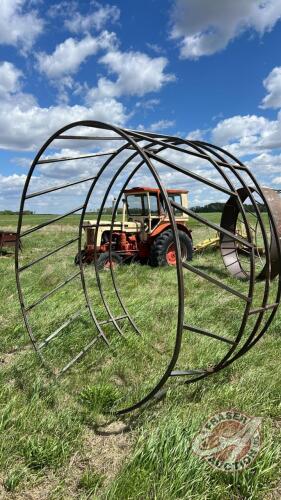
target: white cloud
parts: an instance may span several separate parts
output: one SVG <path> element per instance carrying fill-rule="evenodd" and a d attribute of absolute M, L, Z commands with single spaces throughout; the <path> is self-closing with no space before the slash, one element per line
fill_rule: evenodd
<path fill-rule="evenodd" d="M 151 43 L 147 42 L 146 45 L 148 48 L 154 52 L 159 55 L 165 53 L 165 49 L 159 45 L 155 43 Z"/>
<path fill-rule="evenodd" d="M 85 32 L 89 32 L 93 29 L 97 30 L 101 30 L 107 23 L 114 23 L 119 20 L 120 15 L 120 11 L 118 7 L 114 5 L 102 5 L 95 3 L 97 9 L 93 12 L 87 15 L 82 15 L 78 12 L 75 12 L 70 19 L 67 19 L 64 24 L 66 28 L 70 31 L 74 33 Z"/>
<path fill-rule="evenodd" d="M 28 10 L 28 2 L 25 0 L 1 0 L 0 31 L 0 44 L 5 44 L 22 47 L 25 50 L 29 50 L 32 46 L 39 35 L 43 30 L 44 23 L 38 16 L 37 12 L 33 10 Z"/>
<path fill-rule="evenodd" d="M 100 100 L 93 102 L 90 109 L 92 114 L 92 119 L 117 124 L 123 124 L 128 119 L 125 113 L 125 109 L 122 103 L 113 98 L 105 98 Z"/>
<path fill-rule="evenodd" d="M 17 92 L 20 88 L 20 79 L 23 73 L 18 69 L 10 62 L 5 61 L 0 63 L 0 95 L 6 94 L 13 93 Z"/>
<path fill-rule="evenodd" d="M 13 164 L 20 167 L 25 168 L 29 167 L 31 162 L 31 158 L 29 157 L 21 157 L 18 156 L 14 157 L 9 160 L 11 164 Z"/>
<path fill-rule="evenodd" d="M 7 99 L 0 101 L 0 145 L 3 149 L 26 150 L 30 150 L 37 148 L 45 142 L 49 136 L 61 127 L 75 121 L 86 120 L 109 121 L 117 125 L 124 124 L 127 118 L 125 110 L 122 104 L 113 98 L 95 102 L 89 107 L 78 105 L 71 106 L 67 105 L 60 105 L 43 108 L 33 101 L 25 100 L 25 95 L 22 95 L 21 100 L 19 97 Z"/>
<path fill-rule="evenodd" d="M 265 173 L 274 175 L 281 173 L 281 154 L 262 153 L 249 160 L 251 161 L 246 162 L 248 167 L 252 169 L 257 173 L 261 175 L 265 174 Z M 273 178 L 273 182 L 275 181 Z"/>
<path fill-rule="evenodd" d="M 160 120 L 150 125 L 149 130 L 158 132 L 156 131 L 167 129 L 174 126 L 175 125 L 175 121 L 173 120 L 167 120 L 163 119 L 165 120 Z"/>
<path fill-rule="evenodd" d="M 94 88 L 89 91 L 89 100 L 107 96 L 108 97 L 127 95 L 133 95 L 142 96 L 149 92 L 153 92 L 158 91 L 167 83 L 175 80 L 175 76 L 171 74 L 165 73 L 165 69 L 168 63 L 167 59 L 163 57 L 152 58 L 144 53 L 138 52 L 122 52 L 114 50 L 107 53 L 100 59 L 100 62 L 106 65 L 109 71 L 117 75 L 117 81 L 113 81 L 103 77 L 99 79 L 97 88 Z"/>
<path fill-rule="evenodd" d="M 41 197 L 35 198 L 26 204 L 25 209 L 48 213 L 61 213 L 69 209 L 74 208 L 74 199 L 78 206 L 81 201 L 81 205 L 89 188 L 89 182 L 78 186 L 70 187 L 64 190 L 60 191 L 57 197 L 56 193 Z M 5 209 L 9 209 L 15 211 L 19 209 L 19 204 L 21 195 L 26 179 L 26 175 L 13 174 L 5 176 L 0 174 L 0 210 Z M 44 176 L 36 174 L 32 176 L 31 183 L 29 187 L 30 191 L 38 191 L 61 184 L 61 180 L 51 178 L 47 178 Z"/>
<path fill-rule="evenodd" d="M 266 78 L 263 83 L 268 93 L 263 99 L 261 107 L 264 108 L 281 108 L 281 66 L 279 67 L 275 67 Z"/>
<path fill-rule="evenodd" d="M 74 14 L 77 10 L 77 1 L 75 0 L 62 0 L 57 2 L 56 2 L 49 6 L 46 11 L 46 16 L 52 19 L 56 19 L 57 20 L 61 18 L 65 19 L 66 17 L 70 17 L 74 15 Z"/>
<path fill-rule="evenodd" d="M 204 136 L 206 132 L 205 130 L 197 129 L 196 129 L 192 131 L 186 136 L 187 141 L 188 140 L 204 140 Z"/>
<path fill-rule="evenodd" d="M 47 152 L 41 159 L 56 158 L 75 158 L 72 160 L 67 160 L 55 163 L 46 163 L 39 165 L 36 169 L 36 174 L 38 179 L 40 178 L 42 182 L 54 184 L 54 179 L 58 180 L 65 179 L 84 179 L 95 175 L 108 158 L 103 156 L 90 157 L 88 158 L 85 156 L 96 153 L 96 145 L 99 143 L 95 140 L 95 146 L 91 143 L 87 145 L 87 150 L 81 149 L 66 148 L 60 149 L 55 152 L 52 150 Z M 102 175 L 104 180 L 112 177 L 112 173 L 115 167 L 120 167 L 121 159 L 125 161 L 132 153 L 132 151 L 125 150 L 119 155 L 117 160 L 112 160 L 109 171 Z M 99 141 L 103 152 L 110 153 L 116 150 L 116 141 L 103 141 Z M 108 143 L 112 147 L 106 147 Z M 76 128 L 74 133 L 78 133 Z M 129 164 L 132 167 L 133 162 Z M 82 187 L 85 188 L 84 182 Z M 118 141 L 118 148 L 120 144 Z M 83 159 L 79 157 L 84 156 Z M 77 141 L 75 145 L 77 146 Z"/>
<path fill-rule="evenodd" d="M 220 121 L 213 130 L 197 130 L 190 133 L 187 137 L 189 139 L 207 140 L 221 147 L 238 158 L 244 160 L 248 167 L 252 169 L 257 177 L 264 184 L 273 186 L 277 183 L 276 176 L 273 180 L 274 175 L 280 174 L 281 170 L 281 111 L 277 116 L 276 120 L 270 120 L 263 117 L 254 115 L 234 116 Z"/>
<path fill-rule="evenodd" d="M 217 0 L 213 1 L 207 0 L 175 0 L 174 7 L 172 13 L 172 22 L 171 37 L 180 40 L 180 54 L 182 58 L 196 59 L 201 56 L 213 54 L 223 49 L 236 37 L 247 30 L 253 30 L 260 35 L 272 29 L 281 16 L 281 0 Z"/>
<path fill-rule="evenodd" d="M 239 155 L 246 154 L 251 154 L 268 150 L 272 148 L 281 148 L 281 113 L 279 112 L 276 120 L 270 120 L 262 116 L 250 115 L 239 116 L 239 115 L 220 121 L 213 130 L 211 135 L 212 141 L 216 144 L 224 146 L 229 145 L 228 149 L 235 154 Z"/>
<path fill-rule="evenodd" d="M 16 192 L 16 194 L 21 187 L 22 189 L 26 179 L 26 175 L 22 174 L 21 175 L 15 174 L 10 175 L 8 176 L 4 176 L 0 174 L 0 192 L 5 192 L 5 195 L 11 195 Z"/>
<path fill-rule="evenodd" d="M 136 108 L 141 108 L 147 110 L 154 110 L 160 103 L 160 99 L 153 98 L 155 99 L 150 99 L 138 101 L 136 104 Z"/>
<path fill-rule="evenodd" d="M 126 111 L 122 103 L 113 98 L 105 98 L 99 101 L 93 102 L 91 106 L 77 105 L 70 106 L 66 104 L 54 105 L 48 108 L 41 107 L 33 96 L 20 91 L 20 80 L 22 76 L 22 72 L 12 64 L 7 61 L 0 63 L 0 145 L 3 149 L 26 150 L 32 150 L 42 145 L 50 135 L 61 127 L 71 122 L 85 119 L 103 121 L 108 121 L 108 115 L 112 123 L 119 125 L 123 125 L 127 119 Z"/>
<path fill-rule="evenodd" d="M 0 174 L 0 210 L 6 209 L 17 210 L 19 209 L 20 196 L 26 179 L 26 175 L 22 174 L 21 175 L 13 174 L 5 176 Z"/>
<path fill-rule="evenodd" d="M 250 168 L 261 185 L 270 187 L 274 189 L 278 189 L 279 179 L 281 180 L 280 176 L 281 168 L 281 154 L 263 153 L 257 155 L 249 161 L 246 161 L 245 164 Z"/>
<path fill-rule="evenodd" d="M 99 50 L 112 48 L 116 42 L 115 34 L 104 31 L 97 37 L 93 37 L 89 35 L 80 40 L 69 38 L 57 46 L 55 50 L 52 54 L 47 54 L 43 52 L 37 54 L 37 58 L 39 65 L 39 70 L 47 75 L 51 79 L 56 79 L 77 72 L 81 64 L 90 56 L 96 54 Z"/>
<path fill-rule="evenodd" d="M 280 180 L 281 164 L 281 112 L 277 116 L 276 120 L 270 120 L 263 117 L 254 115 L 235 116 L 220 121 L 213 130 L 198 130 L 189 134 L 188 138 L 197 139 L 196 135 L 200 136 L 208 133 L 209 137 L 205 139 L 221 147 L 241 160 L 252 170 L 261 184 L 277 188 Z"/>
<path fill-rule="evenodd" d="M 265 118 L 261 116 L 252 115 L 248 115 L 244 116 L 237 115 L 226 119 L 219 122 L 216 126 L 213 131 L 213 138 L 215 143 L 222 144 L 226 144 L 234 140 L 239 140 L 242 138 L 252 138 L 261 133 L 268 125 L 269 121 Z"/>

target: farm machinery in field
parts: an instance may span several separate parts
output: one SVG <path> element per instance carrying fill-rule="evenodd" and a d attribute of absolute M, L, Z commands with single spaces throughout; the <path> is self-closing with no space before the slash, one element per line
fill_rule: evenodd
<path fill-rule="evenodd" d="M 83 226 L 86 232 L 86 242 L 81 254 L 82 263 L 91 263 L 94 259 L 95 251 L 97 255 L 97 265 L 99 269 L 107 268 L 111 265 L 116 265 L 125 261 L 137 260 L 144 263 L 148 263 L 154 267 L 176 264 L 176 256 L 174 240 L 170 221 L 159 189 L 146 187 L 137 187 L 123 191 L 124 195 L 121 221 L 114 221 L 112 228 L 111 240 L 110 242 L 111 221 L 102 220 L 99 224 L 94 220 L 86 220 Z M 191 230 L 185 225 L 189 217 L 178 209 L 174 208 L 174 214 L 179 236 L 182 261 L 192 260 L 193 251 Z M 187 209 L 188 203 L 188 190 L 167 189 L 169 199 Z M 79 265 L 79 253 L 75 258 L 75 263 Z"/>
<path fill-rule="evenodd" d="M 17 236 L 16 232 L 10 231 L 6 231 L 0 230 L 0 256 L 1 254 L 5 254 L 8 252 L 4 249 L 7 247 L 10 247 L 15 248 L 16 244 Z M 20 248 L 21 250 L 21 246 L 20 244 Z"/>
<path fill-rule="evenodd" d="M 88 120 L 68 124 L 48 138 L 35 157 L 27 176 L 21 199 L 17 232 L 15 261 L 16 279 L 22 313 L 31 342 L 41 361 L 56 378 L 64 375 L 85 356 L 84 375 L 91 378 L 94 390 L 97 384 L 105 384 L 117 391 L 111 406 L 112 413 L 123 414 L 139 408 L 163 392 L 165 383 L 176 379 L 188 384 L 201 380 L 226 368 L 254 347 L 267 331 L 277 313 L 281 300 L 281 198 L 274 190 L 261 187 L 250 169 L 226 150 L 209 143 L 145 131 L 125 129 L 101 122 Z M 210 230 L 219 235 L 212 243 L 219 244 L 224 267 L 219 258 L 192 259 L 193 246 L 197 246 L 194 227 L 200 227 L 200 237 L 204 239 Z M 216 200 L 222 207 L 216 220 L 187 206 L 187 190 L 166 189 L 167 184 L 187 187 L 203 199 Z M 52 207 L 58 207 L 58 214 L 33 227 L 24 223 L 25 210 L 33 200 L 46 206 L 45 199 L 48 195 Z M 148 262 L 153 266 L 171 265 L 166 272 L 134 265 L 126 273 L 111 264 L 133 259 Z M 54 238 L 58 222 L 79 213 L 70 235 L 66 232 L 63 240 Z M 20 251 L 20 242 L 40 234 L 40 246 L 35 240 L 33 260 L 26 260 Z M 88 220 L 89 206 L 99 205 L 96 220 Z M 109 220 L 103 220 L 113 194 L 116 198 Z M 129 188 L 139 184 L 139 178 L 152 183 L 153 188 Z M 45 185 L 48 169 L 57 180 Z M 69 272 L 71 259 L 76 254 L 76 269 Z M 38 306 L 41 310 L 40 321 L 33 320 Z M 39 180 L 44 188 L 39 191 L 32 190 Z M 24 279 L 24 273 L 33 272 L 33 279 Z M 118 210 L 123 199 L 123 208 L 121 221 Z M 43 281 L 44 293 L 35 290 Z M 49 228 L 48 237 L 43 238 L 45 226 Z M 100 270 L 107 267 L 110 271 L 101 276 Z M 60 185 L 61 176 L 69 178 Z M 127 359 L 126 367 L 119 364 Z M 71 152 L 64 157 L 64 149 Z M 85 266 L 86 261 L 95 266 Z M 194 228 L 193 234 L 187 224 Z"/>
<path fill-rule="evenodd" d="M 148 187 L 135 187 L 124 191 L 122 211 L 122 217 L 120 221 L 101 220 L 98 224 L 96 220 L 85 220 L 83 227 L 86 233 L 86 241 L 83 249 L 75 257 L 75 265 L 80 262 L 90 264 L 96 259 L 98 270 L 107 269 L 122 263 L 136 261 L 149 264 L 154 267 L 171 266 L 176 266 L 176 256 L 175 245 L 170 222 L 163 200 L 160 189 Z M 245 264 L 245 259 L 249 263 L 247 246 L 238 243 L 218 231 L 213 233 L 212 237 L 202 240 L 193 245 L 192 231 L 187 225 L 189 216 L 179 208 L 188 209 L 188 191 L 180 189 L 167 189 L 168 199 L 174 203 L 173 211 L 178 232 L 182 262 L 191 261 L 194 253 L 201 253 L 208 249 L 220 249 L 223 260 L 229 273 L 240 278 L 245 278 L 248 274 Z M 247 239 L 247 230 L 235 198 L 231 196 L 225 204 L 221 217 L 221 227 L 243 239 Z M 250 211 L 251 222 L 249 228 L 255 247 L 255 256 L 262 268 L 264 263 L 265 250 L 259 230 L 258 220 L 251 211 L 251 207 L 245 203 L 246 210 Z M 278 230 L 281 237 L 281 197 L 274 189 L 262 188 L 263 194 L 274 215 Z M 271 233 L 270 253 L 271 261 L 271 279 L 279 273 L 279 267 L 276 242 Z M 247 201 L 249 188 L 244 188 L 240 195 Z M 258 278 L 264 278 L 265 270 L 261 268 Z"/>

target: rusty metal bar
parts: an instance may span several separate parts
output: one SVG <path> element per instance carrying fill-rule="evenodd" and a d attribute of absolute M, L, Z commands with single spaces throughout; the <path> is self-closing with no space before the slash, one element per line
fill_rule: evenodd
<path fill-rule="evenodd" d="M 64 366 L 58 374 L 57 377 L 61 376 L 62 375 L 71 367 L 85 355 L 93 346 L 99 339 L 103 339 L 105 342 L 107 346 L 110 346 L 109 342 L 105 336 L 100 334 L 94 338 L 91 342 L 87 344 L 85 348 L 80 351 L 68 364 Z"/>
<path fill-rule="evenodd" d="M 279 275 L 278 284 L 276 292 L 276 303 L 280 304 L 281 294 L 281 268 L 280 264 L 281 260 L 281 248 L 279 239 L 278 218 L 278 213 L 276 221 L 274 211 L 268 201 L 267 196 L 264 196 L 264 189 L 258 183 L 250 170 L 247 168 L 247 174 L 251 181 L 251 186 L 247 186 L 239 173 L 235 172 L 236 175 L 239 179 L 243 188 L 246 188 L 248 195 L 253 201 L 253 205 L 256 209 L 256 212 L 259 217 L 259 222 L 262 232 L 265 249 L 267 265 L 268 268 L 265 273 L 261 273 L 256 279 L 262 279 L 265 283 L 262 307 L 265 307 L 269 298 L 270 284 L 269 270 L 273 268 L 272 264 L 275 264 L 273 260 L 266 232 L 260 212 L 258 208 L 258 204 L 252 196 L 251 191 L 256 191 L 261 198 L 265 207 L 270 222 L 271 230 L 271 235 L 276 244 L 276 255 L 279 265 L 277 268 L 277 274 Z M 264 315 L 264 311 L 261 311 L 250 335 L 248 335 L 246 341 L 240 350 L 233 355 L 230 359 L 223 359 L 219 365 L 219 369 L 228 365 L 233 362 L 254 346 L 265 333 L 276 314 L 277 308 L 273 308 L 263 327 L 261 324 Z M 207 145 L 216 151 L 219 151 L 234 160 L 234 156 L 230 153 L 214 145 Z M 254 280 L 252 270 L 249 277 L 250 283 Z M 239 165 L 243 164 L 238 160 Z M 258 334 L 260 326 L 262 328 Z M 279 214 L 281 213 L 279 208 Z"/>
<path fill-rule="evenodd" d="M 91 158 L 105 156 L 113 154 L 116 151 L 108 151 L 110 152 L 92 153 L 94 154 L 85 155 L 74 157 L 67 157 L 55 158 L 51 158 L 40 160 L 37 163 L 37 165 L 42 164 L 54 163 L 58 162 L 75 160 Z"/>
<path fill-rule="evenodd" d="M 40 349 L 43 347 L 44 347 L 52 340 L 64 329 L 72 323 L 75 319 L 81 315 L 83 311 L 81 309 L 74 314 L 58 328 L 43 341 L 38 345 L 38 349 Z"/>
<path fill-rule="evenodd" d="M 228 161 L 227 152 L 222 156 L 214 153 L 213 146 L 197 141 L 191 141 L 166 135 L 134 131 L 130 131 L 99 122 L 89 121 L 80 121 L 66 126 L 51 136 L 37 154 L 28 173 L 22 196 L 19 215 L 16 255 L 16 276 L 20 302 L 25 323 L 34 347 L 42 360 L 43 347 L 54 339 L 71 324 L 76 313 L 70 317 L 63 319 L 64 323 L 52 333 L 43 342 L 35 340 L 24 303 L 24 296 L 20 276 L 18 261 L 20 234 L 24 214 L 28 188 L 34 169 L 45 163 L 103 156 L 109 157 L 101 160 L 101 166 L 91 184 L 82 207 L 24 232 L 28 234 L 71 214 L 81 210 L 79 229 L 78 253 L 82 250 L 82 233 L 83 223 L 90 198 L 103 172 L 110 174 L 109 180 L 102 202 L 103 207 L 107 201 L 110 191 L 116 181 L 120 187 L 119 177 L 138 155 L 140 161 L 127 176 L 123 189 L 142 165 L 149 170 L 159 189 L 169 216 L 176 252 L 177 293 L 178 307 L 175 313 L 177 317 L 177 325 L 173 352 L 166 366 L 159 375 L 158 382 L 147 389 L 142 398 L 130 400 L 129 406 L 117 410 L 119 415 L 140 407 L 160 392 L 170 376 L 184 377 L 186 383 L 194 382 L 222 369 L 249 349 L 263 334 L 272 320 L 281 299 L 281 290 L 280 285 L 275 299 L 268 305 L 269 278 L 267 272 L 264 298 L 256 303 L 256 296 L 255 279 L 255 247 L 252 236 L 252 216 L 246 213 L 243 199 L 239 191 L 239 186 L 245 187 L 251 199 L 251 190 L 239 176 L 240 169 L 248 173 L 257 189 L 257 193 L 261 191 L 253 176 L 239 160 L 233 157 Z M 211 276 L 187 262 L 182 263 L 180 238 L 173 208 L 178 209 L 203 225 L 219 232 L 226 254 L 234 255 L 228 247 L 231 242 L 235 250 L 246 249 L 250 256 L 249 271 L 249 281 L 240 282 L 239 291 L 213 277 L 214 273 L 210 272 Z M 237 314 L 237 334 L 234 340 L 210 332 L 197 326 L 184 325 L 184 268 L 190 271 L 221 289 L 242 300 L 244 304 Z M 174 175 L 178 172 L 187 176 L 184 180 L 196 180 L 201 186 L 214 190 L 218 197 L 222 192 L 233 197 L 245 224 L 247 237 L 237 234 L 234 228 L 215 224 L 168 199 L 167 192 L 159 174 L 161 164 L 169 168 Z M 96 330 L 84 343 L 90 342 L 62 368 L 60 374 L 64 373 L 84 356 L 97 342 L 100 337 L 109 346 L 107 338 L 103 335 L 102 325 L 114 325 L 117 333 L 122 334 L 123 323 L 117 323 L 128 318 L 134 328 L 138 331 L 124 305 L 111 267 L 113 290 L 124 310 L 119 313 L 126 315 L 117 317 L 117 314 L 110 311 L 110 305 L 103 293 L 103 289 L 97 277 L 99 295 L 108 314 L 102 316 L 110 319 L 98 322 L 89 296 L 82 263 L 82 257 L 79 257 L 81 281 L 81 285 L 90 315 Z M 183 329 L 206 336 L 206 342 L 212 339 L 225 343 L 228 352 L 211 367 L 208 359 L 206 368 L 179 370 L 175 369 L 180 350 Z M 52 153 L 45 153 L 55 139 L 79 141 L 118 141 L 116 151 L 111 154 L 103 152 L 90 155 L 89 148 L 86 154 L 70 158 L 54 158 Z M 193 156 L 199 158 L 204 162 L 208 162 L 218 178 L 200 173 L 192 163 L 185 163 L 185 158 L 192 160 Z M 268 243 L 259 209 L 254 199 L 253 211 L 261 226 L 264 245 L 268 249 Z M 261 193 L 273 229 L 277 235 L 272 210 Z M 111 251 L 112 235 L 116 212 L 115 205 L 111 216 L 109 256 Z M 33 307 L 66 284 L 68 279 L 29 307 Z M 179 156 L 178 165 L 169 161 L 168 151 L 176 151 Z M 257 314 L 254 327 L 248 324 L 250 314 Z M 52 192 L 53 187 L 37 193 L 31 193 L 31 197 Z M 102 230 L 101 209 L 99 210 L 96 226 Z M 278 263 L 281 258 L 280 242 L 276 240 Z M 118 168 L 110 171 L 111 162 L 118 158 Z M 263 315 L 266 310 L 270 311 L 268 320 L 262 324 Z M 60 190 L 67 186 L 53 186 L 60 195 Z M 120 200 L 123 192 L 121 187 L 116 199 Z M 80 127 L 88 127 L 84 136 Z M 132 156 L 122 154 L 130 151 L 135 152 Z M 281 281 L 281 270 L 279 265 L 277 271 Z M 251 310 L 255 303 L 262 306 Z M 43 256 L 35 261 L 39 262 L 47 256 Z M 101 136 L 96 136 L 97 130 L 101 132 Z M 69 185 L 76 186 L 72 182 L 68 179 Z M 145 385 L 148 375 L 144 374 Z M 221 169 L 225 166 L 232 170 Z M 223 324 L 219 331 L 223 333 Z M 89 162 L 84 162 L 86 169 Z M 226 321 L 229 315 L 225 314 Z M 38 351 L 38 342 L 41 346 Z"/>
<path fill-rule="evenodd" d="M 95 179 L 95 175 L 94 177 L 91 177 L 80 180 L 65 184 L 56 186 L 54 186 L 45 190 L 34 192 L 26 196 L 26 199 L 34 198 L 35 197 L 49 193 L 66 188 L 79 184 L 90 181 Z"/>
<path fill-rule="evenodd" d="M 169 160 L 162 158 L 148 150 L 147 151 L 147 155 L 165 165 L 188 176 L 209 186 L 226 194 L 234 196 L 238 195 L 233 191 L 203 177 L 187 169 L 185 169 L 175 164 Z"/>
<path fill-rule="evenodd" d="M 275 303 L 273 304 L 269 304 L 263 307 L 256 308 L 249 311 L 249 315 L 257 314 L 261 312 L 265 312 L 269 310 L 271 310 L 278 307 L 279 303 Z"/>
<path fill-rule="evenodd" d="M 202 223 L 221 233 L 222 233 L 231 238 L 231 241 L 234 240 L 250 248 L 254 248 L 256 246 L 252 243 L 251 243 L 243 238 L 236 235 L 236 234 L 229 231 L 217 224 L 213 223 L 207 219 L 206 219 L 189 209 L 184 207 L 181 205 L 171 200 L 170 202 L 172 206 L 183 212 Z"/>
<path fill-rule="evenodd" d="M 105 325 L 113 322 L 116 321 L 124 319 L 127 319 L 128 317 L 127 313 L 126 315 L 123 315 L 112 319 L 101 321 L 100 320 L 99 325 Z"/>
<path fill-rule="evenodd" d="M 25 265 L 20 267 L 17 272 L 21 272 L 31 267 L 35 264 L 56 253 L 62 249 L 79 240 L 79 237 L 77 237 L 70 240 L 59 247 L 40 257 Z"/>
<path fill-rule="evenodd" d="M 249 297 L 236 290 L 213 277 L 189 264 L 186 262 L 182 262 L 183 267 L 192 272 L 209 281 L 215 285 L 234 295 L 238 297 L 246 302 L 251 303 L 252 299 Z"/>
<path fill-rule="evenodd" d="M 210 337 L 220 341 L 228 343 L 232 345 L 235 345 L 235 341 L 233 341 L 227 338 L 210 332 L 204 329 L 189 325 L 184 324 L 183 327 L 183 329 L 196 333 L 202 334 L 202 335 Z"/>
<path fill-rule="evenodd" d="M 38 305 L 40 304 L 63 287 L 64 286 L 73 280 L 78 276 L 80 275 L 80 270 L 74 274 L 61 283 L 49 292 L 41 297 L 36 301 L 29 306 L 25 308 L 25 312 L 27 313 L 28 312 Z"/>
<path fill-rule="evenodd" d="M 168 142 L 168 148 L 176 151 L 181 153 L 185 153 L 192 156 L 206 160 L 210 160 L 210 156 L 204 153 L 200 153 L 197 151 L 193 151 L 190 149 L 185 149 L 177 145 L 177 143 L 190 145 L 191 144 L 199 145 L 197 146 L 201 148 L 201 144 L 197 141 L 187 141 L 187 140 L 174 137 L 165 136 L 160 134 L 155 135 L 145 132 L 145 135 L 139 132 L 135 131 L 131 131 L 131 135 L 140 139 L 145 140 L 145 136 L 149 137 L 153 136 L 153 140 L 154 144 L 161 145 L 165 145 L 166 141 Z M 222 161 L 216 161 L 217 165 L 222 166 L 229 167 L 229 163 Z M 231 167 L 247 170 L 247 167 L 242 167 L 238 164 L 232 164 Z"/>
<path fill-rule="evenodd" d="M 79 136 L 65 135 L 61 135 L 57 137 L 56 136 L 56 140 L 61 139 L 71 140 L 75 139 L 82 140 L 96 140 L 98 141 L 102 140 L 109 141 L 114 140 L 123 141 L 125 140 L 121 137 L 120 137 L 112 136 L 114 137 L 106 136 L 97 137 L 99 136 Z"/>
<path fill-rule="evenodd" d="M 28 230 L 27 230 L 20 234 L 20 238 L 21 237 L 25 236 L 40 229 L 49 225 L 62 219 L 83 209 L 83 205 L 70 211 L 69 212 L 50 220 L 40 224 Z"/>
<path fill-rule="evenodd" d="M 208 371 L 206 370 L 195 369 L 193 370 L 173 370 L 170 374 L 171 377 L 196 375 L 204 375 L 208 373 Z"/>

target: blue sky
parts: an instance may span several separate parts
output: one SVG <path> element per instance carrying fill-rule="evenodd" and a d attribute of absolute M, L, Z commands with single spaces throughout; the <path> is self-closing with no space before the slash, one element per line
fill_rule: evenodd
<path fill-rule="evenodd" d="M 95 119 L 131 128 L 140 128 L 194 138 L 203 138 L 225 147 L 248 163 L 262 184 L 281 189 L 281 0 L 189 0 L 93 1 L 0 0 L 0 209 L 9 208 L 17 209 L 20 194 L 30 162 L 36 151 L 53 132 L 65 124 L 81 119 Z"/>

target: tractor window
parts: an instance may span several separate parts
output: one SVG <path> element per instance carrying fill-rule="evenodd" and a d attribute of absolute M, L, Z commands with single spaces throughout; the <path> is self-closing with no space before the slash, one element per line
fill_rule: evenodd
<path fill-rule="evenodd" d="M 147 195 L 137 194 L 135 195 L 130 195 L 126 197 L 127 202 L 128 214 L 130 216 L 143 216 L 148 215 L 148 206 Z"/>
<path fill-rule="evenodd" d="M 180 195 L 170 194 L 168 196 L 170 200 L 171 200 L 180 205 L 181 205 L 181 197 Z M 184 214 L 181 211 L 175 208 L 173 208 L 174 212 L 175 215 L 179 215 L 181 216 Z"/>
<path fill-rule="evenodd" d="M 158 202 L 158 198 L 157 195 L 153 194 L 150 193 L 150 205 L 151 215 L 154 216 L 159 216 Z"/>

